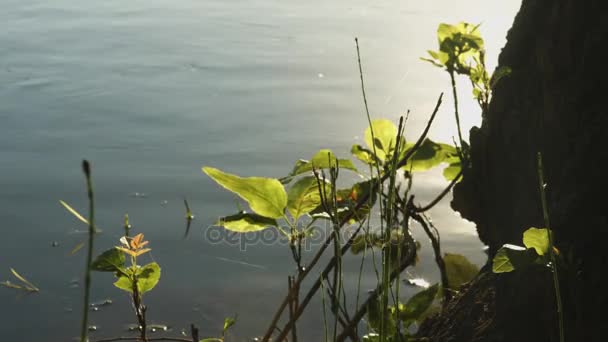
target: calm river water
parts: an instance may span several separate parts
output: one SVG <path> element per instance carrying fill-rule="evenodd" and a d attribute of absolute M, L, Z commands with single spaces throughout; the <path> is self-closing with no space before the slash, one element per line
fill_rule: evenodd
<path fill-rule="evenodd" d="M 92 161 L 97 195 L 98 224 L 104 231 L 95 243 L 98 252 L 118 243 L 124 212 L 128 212 L 135 230 L 144 232 L 152 247 L 151 257 L 163 267 L 160 284 L 146 299 L 149 321 L 169 325 L 176 336 L 192 322 L 200 326 L 202 336 L 218 335 L 224 316 L 238 313 L 238 322 L 231 336 L 238 342 L 262 333 L 285 292 L 287 274 L 294 270 L 287 247 L 276 244 L 254 244 L 243 251 L 236 246 L 210 243 L 204 233 L 218 216 L 235 212 L 234 198 L 201 174 L 201 165 L 211 165 L 240 175 L 284 176 L 298 158 L 308 158 L 320 148 L 330 148 L 346 158 L 353 143 L 361 143 L 366 120 L 361 99 L 353 37 L 359 36 L 372 115 L 395 120 L 408 109 L 412 109 L 407 134 L 412 140 L 421 130 L 440 92 L 449 90 L 446 74 L 419 60 L 427 49 L 436 49 L 435 29 L 440 22 L 479 21 L 487 44 L 489 65 L 493 66 L 521 1 L 364 1 L 184 0 L 78 1 L 0 0 L 0 192 L 0 280 L 13 279 L 8 268 L 13 267 L 41 288 L 41 293 L 24 296 L 13 290 L 0 288 L 0 341 L 69 341 L 78 334 L 84 252 L 70 256 L 70 250 L 85 238 L 82 226 L 57 203 L 61 198 L 86 214 L 86 200 L 80 162 L 83 157 Z M 112 275 L 95 274 L 92 292 L 94 301 L 111 299 L 114 303 L 90 314 L 91 323 L 97 326 L 94 338 L 128 334 L 123 325 L 134 322 L 127 297 L 111 285 Z M 461 252 L 479 264 L 485 260 L 473 226 L 451 211 L 447 200 L 431 214 L 441 232 L 445 252 Z M 304 341 L 321 340 L 321 308 L 317 303 L 310 308 L 299 328 Z M 430 137 L 449 142 L 455 133 L 448 95 Z M 438 171 L 418 178 L 418 200 L 430 199 L 445 184 Z M 428 246 L 423 244 L 423 262 L 411 272 L 431 280 L 437 278 Z M 471 101 L 463 101 L 464 125 L 479 124 L 479 112 Z M 187 196 L 196 218 L 186 239 L 182 198 Z M 358 261 L 354 258 L 346 264 L 346 282 L 354 283 Z M 364 290 L 372 287 L 376 280 L 370 271 L 363 281 Z M 462 98 L 466 98 L 470 90 L 463 87 Z"/>

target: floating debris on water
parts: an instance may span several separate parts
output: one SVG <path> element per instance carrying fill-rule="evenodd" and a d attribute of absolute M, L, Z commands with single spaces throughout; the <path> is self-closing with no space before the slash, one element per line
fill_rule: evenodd
<path fill-rule="evenodd" d="M 164 200 L 160 202 L 161 206 L 166 206 L 168 203 L 168 201 L 166 200 Z"/>
<path fill-rule="evenodd" d="M 139 198 L 144 198 L 148 197 L 148 194 L 146 193 L 134 192 L 129 194 L 130 197 Z"/>
<path fill-rule="evenodd" d="M 98 327 L 95 325 L 89 325 L 88 327 L 88 331 L 93 332 L 94 332 L 98 330 Z"/>
<path fill-rule="evenodd" d="M 52 247 L 57 247 L 59 246 L 59 242 L 55 241 L 54 240 L 51 244 Z"/>
<path fill-rule="evenodd" d="M 171 330 L 172 329 L 168 326 L 163 324 L 151 324 L 147 326 L 148 330 L 149 331 L 154 333 L 157 332 L 166 332 Z"/>
<path fill-rule="evenodd" d="M 79 279 L 78 278 L 74 278 L 70 280 L 69 285 L 70 288 L 78 288 L 80 286 L 79 281 Z"/>

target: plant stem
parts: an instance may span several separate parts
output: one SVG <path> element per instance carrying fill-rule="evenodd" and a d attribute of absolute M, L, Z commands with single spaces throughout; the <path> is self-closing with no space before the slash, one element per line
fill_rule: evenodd
<path fill-rule="evenodd" d="M 454 70 L 448 71 L 450 76 L 453 96 L 454 105 L 454 109 L 457 127 L 458 134 L 460 142 L 461 149 L 463 149 L 465 145 L 464 144 L 464 140 L 462 136 L 460 121 L 459 114 L 459 109 L 457 91 L 455 80 Z M 466 152 L 462 151 L 461 159 L 465 165 L 466 158 L 465 153 Z"/>
<path fill-rule="evenodd" d="M 557 305 L 557 311 L 559 323 L 559 328 L 560 342 L 565 342 L 565 337 L 562 301 L 557 266 L 554 248 L 554 243 L 553 234 L 550 225 L 548 209 L 545 190 L 545 184 L 543 166 L 542 156 L 541 152 L 537 152 L 537 165 L 539 184 L 539 188 L 541 196 L 541 200 L 543 213 L 543 217 L 546 228 L 549 232 L 549 252 L 551 260 L 554 287 Z"/>
<path fill-rule="evenodd" d="M 88 327 L 88 316 L 90 295 L 91 277 L 91 269 L 90 267 L 92 263 L 94 242 L 95 227 L 94 222 L 94 196 L 91 175 L 91 169 L 90 164 L 87 160 L 83 160 L 82 164 L 82 168 L 85 175 L 87 188 L 87 192 L 89 203 L 89 232 L 88 247 L 85 271 L 85 283 L 83 307 L 83 314 L 81 324 L 81 334 L 80 341 L 84 342 L 88 341 L 87 335 Z"/>

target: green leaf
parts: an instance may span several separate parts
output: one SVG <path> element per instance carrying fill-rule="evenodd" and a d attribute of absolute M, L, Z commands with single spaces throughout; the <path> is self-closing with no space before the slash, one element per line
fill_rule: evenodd
<path fill-rule="evenodd" d="M 229 329 L 235 324 L 236 324 L 236 316 L 234 317 L 226 317 L 224 320 L 223 331 L 224 333 Z"/>
<path fill-rule="evenodd" d="M 397 128 L 392 121 L 384 119 L 376 119 L 371 121 L 371 126 L 367 128 L 364 134 L 364 140 L 370 151 L 374 151 L 375 148 L 377 158 L 383 161 L 385 160 L 387 155 L 391 154 L 396 144 L 397 132 Z M 375 141 L 372 141 L 372 129 L 374 134 Z"/>
<path fill-rule="evenodd" d="M 497 252 L 493 259 L 492 270 L 495 273 L 502 273 L 511 272 L 518 269 L 522 269 L 535 264 L 538 257 L 534 249 L 527 249 L 520 246 L 505 244 Z"/>
<path fill-rule="evenodd" d="M 138 279 L 138 288 L 141 295 L 151 290 L 156 286 L 159 281 L 161 273 L 160 267 L 157 263 L 153 262 L 138 269 L 137 277 Z"/>
<path fill-rule="evenodd" d="M 221 226 L 228 230 L 241 233 L 260 231 L 272 226 L 277 226 L 277 223 L 275 219 L 270 218 L 255 214 L 256 213 L 248 213 L 242 212 L 237 214 L 220 218 L 220 219 L 216 224 L 217 226 Z"/>
<path fill-rule="evenodd" d="M 479 273 L 479 267 L 471 263 L 464 255 L 447 253 L 443 257 L 445 265 L 448 281 L 448 286 L 450 289 L 457 290 L 461 287 L 461 285 L 470 281 Z"/>
<path fill-rule="evenodd" d="M 110 248 L 112 249 L 107 250 L 101 254 L 95 259 L 91 265 L 91 269 L 95 271 L 104 272 L 116 272 L 125 267 L 125 257 L 124 253 L 115 248 Z"/>
<path fill-rule="evenodd" d="M 419 292 L 409 299 L 405 306 L 405 310 L 401 314 L 401 319 L 405 321 L 412 320 L 418 320 L 423 313 L 430 307 L 434 300 L 437 294 L 440 286 L 436 284 L 426 289 Z"/>
<path fill-rule="evenodd" d="M 523 241 L 525 248 L 534 248 L 538 255 L 545 255 L 549 251 L 550 245 L 549 230 L 545 228 L 535 228 L 533 227 L 526 230 L 523 234 Z"/>
<path fill-rule="evenodd" d="M 307 176 L 302 178 L 290 187 L 287 194 L 288 198 L 287 205 L 287 209 L 295 221 L 296 221 L 303 215 L 308 213 L 321 205 L 321 196 L 319 192 L 319 186 L 315 177 L 311 176 Z M 330 189 L 326 184 L 321 186 L 325 186 L 328 194 L 330 193 Z"/>
<path fill-rule="evenodd" d="M 284 216 L 284 210 L 287 204 L 287 196 L 283 186 L 277 179 L 254 177 L 242 178 L 236 175 L 226 173 L 211 167 L 203 167 L 203 171 L 216 182 L 228 190 L 233 192 L 249 203 L 251 209 L 260 215 L 271 218 L 278 218 Z"/>
<path fill-rule="evenodd" d="M 360 145 L 357 144 L 352 146 L 351 150 L 351 154 L 352 154 L 358 159 L 364 163 L 371 165 L 374 165 L 376 161 L 373 152 L 368 149 L 365 148 Z"/>
<path fill-rule="evenodd" d="M 458 162 L 452 163 L 447 167 L 443 170 L 443 175 L 446 180 L 451 181 L 453 180 L 460 174 L 461 170 L 461 163 L 459 160 Z"/>
<path fill-rule="evenodd" d="M 125 274 L 118 274 L 118 279 L 114 282 L 114 286 L 124 291 L 131 293 L 133 292 L 133 284 L 131 278 L 126 276 Z"/>
<path fill-rule="evenodd" d="M 313 168 L 320 169 L 327 169 L 331 167 L 339 166 L 340 169 L 347 169 L 358 173 L 358 171 L 350 159 L 338 159 L 330 149 L 321 149 L 309 160 L 305 160 L 301 159 L 296 162 L 292 170 L 287 176 L 280 179 L 281 183 L 286 184 L 292 181 L 293 178 L 299 175 L 312 172 Z"/>
<path fill-rule="evenodd" d="M 155 261 L 142 267 L 138 267 L 136 271 L 138 290 L 141 295 L 153 289 L 157 284 L 160 278 L 160 274 L 161 270 L 159 265 Z M 133 293 L 133 284 L 131 276 L 120 273 L 114 285 L 118 288 L 130 293 Z M 132 268 L 130 268 L 124 273 L 132 274 Z"/>
<path fill-rule="evenodd" d="M 88 225 L 88 220 L 87 220 L 79 213 L 64 201 L 60 200 L 60 204 L 69 212 L 79 220 L 84 223 Z"/>
<path fill-rule="evenodd" d="M 437 143 L 427 138 L 423 142 L 420 146 L 409 159 L 403 169 L 409 171 L 417 172 L 421 171 L 425 171 L 439 165 L 444 162 L 452 161 L 457 152 L 453 146 L 441 143 Z M 404 157 L 412 147 L 413 149 L 413 145 L 408 145 L 401 153 Z"/>

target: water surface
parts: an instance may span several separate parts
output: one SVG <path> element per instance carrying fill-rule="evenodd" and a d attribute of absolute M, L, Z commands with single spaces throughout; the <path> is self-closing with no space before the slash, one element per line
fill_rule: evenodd
<path fill-rule="evenodd" d="M 172 325 L 174 335 L 193 322 L 198 325 L 205 336 L 217 334 L 224 316 L 239 313 L 235 341 L 262 333 L 285 291 L 287 273 L 294 271 L 289 252 L 283 245 L 250 245 L 245 252 L 233 246 L 211 244 L 203 238 L 205 230 L 218 216 L 234 212 L 234 198 L 201 174 L 200 167 L 208 164 L 240 175 L 283 176 L 297 158 L 308 158 L 320 148 L 329 148 L 346 157 L 352 143 L 361 143 L 366 121 L 361 100 L 353 37 L 360 39 L 372 116 L 396 119 L 408 109 L 412 110 L 407 132 L 411 140 L 420 132 L 440 92 L 448 90 L 447 76 L 417 58 L 436 47 L 435 30 L 439 22 L 480 22 L 487 41 L 488 63 L 493 66 L 520 1 L 495 2 L 471 0 L 448 4 L 444 1 L 214 1 L 76 1 L 0 0 L 0 49 L 0 279 L 10 279 L 9 267 L 14 267 L 43 289 L 39 294 L 22 297 L 7 289 L 0 289 L 0 336 L 6 341 L 32 341 L 41 337 L 64 342 L 77 335 L 82 287 L 75 287 L 81 276 L 84 255 L 69 256 L 69 251 L 86 237 L 74 230 L 85 228 L 58 205 L 61 198 L 85 213 L 86 201 L 80 159 L 92 160 L 97 197 L 98 223 L 105 232 L 98 237 L 97 252 L 116 245 L 125 211 L 131 215 L 133 226 L 151 241 L 153 259 L 164 268 L 159 286 L 146 299 L 150 321 Z M 132 314 L 127 297 L 111 286 L 111 275 L 99 274 L 94 277 L 93 300 L 113 299 L 113 305 L 91 314 L 91 322 L 99 327 L 94 337 L 121 335 Z M 446 201 L 432 213 L 446 251 L 464 253 L 477 263 L 485 262 L 473 226 L 451 211 Z M 456 130 L 447 100 L 430 137 L 449 142 Z M 320 307 L 316 305 L 305 315 L 300 332 L 306 340 L 320 340 Z M 438 172 L 419 178 L 419 200 L 431 199 L 445 184 Z M 197 218 L 185 241 L 182 197 L 187 196 Z M 463 101 L 464 125 L 479 124 L 479 113 L 472 101 Z M 431 258 L 426 258 L 414 271 L 431 279 L 437 279 Z M 346 280 L 354 283 L 357 261 L 348 262 Z M 375 281 L 372 276 L 364 278 L 364 288 L 372 287 Z"/>

